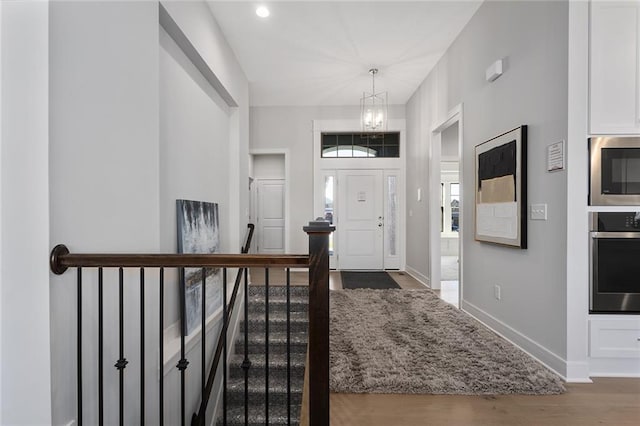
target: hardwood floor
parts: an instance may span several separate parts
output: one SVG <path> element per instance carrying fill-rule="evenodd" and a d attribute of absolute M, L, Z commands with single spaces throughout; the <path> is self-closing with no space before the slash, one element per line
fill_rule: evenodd
<path fill-rule="evenodd" d="M 567 393 L 560 395 L 538 396 L 514 395 L 482 396 L 440 395 L 369 394 L 331 394 L 331 426 L 412 426 L 425 425 L 434 426 L 443 425 L 466 426 L 484 425 L 488 426 L 543 425 L 574 426 L 597 425 L 640 425 L 640 379 L 616 378 L 594 378 L 592 384 L 567 384 Z M 425 288 L 405 272 L 390 272 L 392 276 L 403 289 Z M 307 272 L 291 272 L 292 285 L 307 285 Z M 330 275 L 330 289 L 342 289 L 339 272 L 332 271 Z M 271 270 L 270 281 L 274 286 L 284 281 L 284 271 Z M 252 277 L 257 284 L 263 282 L 264 271 L 252 271 Z M 300 424 L 307 424 L 306 417 Z"/>
<path fill-rule="evenodd" d="M 567 384 L 568 392 L 562 395 L 542 396 L 508 395 L 490 396 L 427 395 L 331 394 L 331 426 L 350 426 L 365 425 L 369 426 L 438 425 L 561 425 L 565 426 L 604 425 L 640 425 L 640 379 L 596 378 L 593 384 Z"/>

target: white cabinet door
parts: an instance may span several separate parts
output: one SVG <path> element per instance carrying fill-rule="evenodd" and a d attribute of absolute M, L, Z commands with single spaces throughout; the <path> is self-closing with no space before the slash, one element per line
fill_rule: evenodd
<path fill-rule="evenodd" d="M 615 2 L 591 1 L 590 46 L 590 134 L 640 134 L 640 53 L 640 2 L 636 1 Z"/>
<path fill-rule="evenodd" d="M 636 316 L 629 316 L 629 319 L 598 319 L 594 318 L 590 319 L 590 356 L 596 358 L 634 358 L 638 360 L 638 366 L 640 369 L 640 318 Z"/>

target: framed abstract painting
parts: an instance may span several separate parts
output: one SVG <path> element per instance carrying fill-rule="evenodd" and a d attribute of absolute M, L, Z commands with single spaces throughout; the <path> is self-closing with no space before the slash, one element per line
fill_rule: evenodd
<path fill-rule="evenodd" d="M 182 200 L 176 200 L 178 248 L 178 253 L 211 254 L 219 252 L 220 240 L 218 204 L 200 201 Z M 201 323 L 203 303 L 203 280 L 205 283 L 204 293 L 206 300 L 206 316 L 213 314 L 222 304 L 222 274 L 219 268 L 185 268 L 184 274 L 181 274 L 180 279 L 184 289 L 185 329 L 185 334 L 191 334 Z"/>
<path fill-rule="evenodd" d="M 491 139 L 475 147 L 475 166 L 476 171 L 475 192 L 475 240 L 499 244 L 523 249 L 527 249 L 527 218 L 526 214 L 527 202 L 527 155 L 527 126 L 523 125 Z"/>

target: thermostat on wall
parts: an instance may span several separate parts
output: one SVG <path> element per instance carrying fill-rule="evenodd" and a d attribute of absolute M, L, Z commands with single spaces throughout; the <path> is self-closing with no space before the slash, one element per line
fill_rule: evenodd
<path fill-rule="evenodd" d="M 486 73 L 486 79 L 488 82 L 492 82 L 502 75 L 503 71 L 503 64 L 501 59 L 496 61 L 487 68 Z"/>

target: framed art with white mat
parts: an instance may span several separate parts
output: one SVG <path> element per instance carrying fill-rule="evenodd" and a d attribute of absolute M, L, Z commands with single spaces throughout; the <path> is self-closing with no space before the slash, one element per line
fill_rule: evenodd
<path fill-rule="evenodd" d="M 527 224 L 526 217 L 527 195 L 526 191 L 527 173 L 526 161 L 527 141 L 527 126 L 523 125 L 493 138 L 475 147 L 476 182 L 475 193 L 475 240 L 525 249 L 527 248 Z"/>

